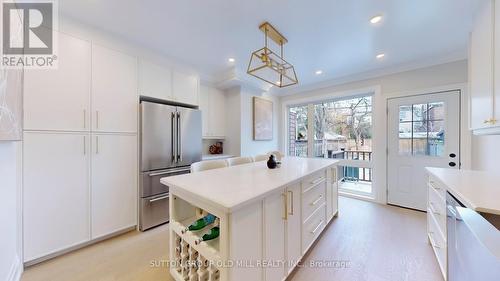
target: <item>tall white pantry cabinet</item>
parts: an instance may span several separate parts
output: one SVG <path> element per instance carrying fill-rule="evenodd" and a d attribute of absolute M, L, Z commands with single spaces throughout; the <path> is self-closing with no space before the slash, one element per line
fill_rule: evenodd
<path fill-rule="evenodd" d="M 24 107 L 23 192 L 24 262 L 34 262 L 90 241 L 134 227 L 137 223 L 137 121 L 138 111 L 137 58 L 65 34 L 59 33 L 59 66 L 57 70 L 30 70 L 25 73 Z"/>

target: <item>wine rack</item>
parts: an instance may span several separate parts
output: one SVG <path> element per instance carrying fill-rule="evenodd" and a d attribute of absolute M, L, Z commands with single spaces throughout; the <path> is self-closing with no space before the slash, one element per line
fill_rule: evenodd
<path fill-rule="evenodd" d="M 196 245 L 185 240 L 176 231 L 174 234 L 175 258 L 174 269 L 179 280 L 190 281 L 216 281 L 220 280 L 220 271 L 214 264 L 214 260 L 203 255 L 198 251 L 207 252 L 206 245 Z M 213 256 L 213 253 L 208 255 Z"/>
<path fill-rule="evenodd" d="M 221 270 L 217 266 L 221 264 L 220 243 L 220 237 L 212 240 L 204 241 L 200 242 L 200 238 L 214 227 L 220 224 L 219 217 L 212 223 L 207 225 L 202 229 L 194 231 L 186 231 L 187 227 L 197 220 L 207 215 L 209 212 L 194 206 L 179 197 L 175 197 L 174 206 L 174 215 L 170 220 L 171 246 L 171 257 L 172 267 L 170 271 L 175 280 L 180 281 L 221 281 Z"/>

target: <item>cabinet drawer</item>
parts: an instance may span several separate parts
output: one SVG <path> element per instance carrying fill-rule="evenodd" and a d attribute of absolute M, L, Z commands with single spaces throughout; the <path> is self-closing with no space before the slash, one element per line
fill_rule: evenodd
<path fill-rule="evenodd" d="M 311 245 L 317 238 L 326 225 L 326 220 L 325 216 L 326 210 L 325 211 L 326 205 L 322 204 L 313 214 L 309 219 L 304 222 L 302 229 L 303 233 L 302 234 L 302 250 L 303 254 L 308 250 Z"/>
<path fill-rule="evenodd" d="M 446 187 L 443 185 L 435 178 L 431 175 L 429 177 L 428 186 L 436 191 L 442 198 L 446 198 Z"/>
<path fill-rule="evenodd" d="M 444 198 L 437 192 L 439 191 L 429 186 L 428 189 L 428 210 L 436 220 L 439 228 L 443 234 L 445 233 L 446 225 L 446 202 Z"/>
<path fill-rule="evenodd" d="M 446 235 L 446 232 L 442 233 L 439 229 L 437 222 L 432 214 L 433 213 L 428 213 L 427 217 L 428 227 L 429 232 L 428 237 L 439 264 L 442 273 L 446 281 L 447 257 L 446 238 L 442 235 Z"/>
<path fill-rule="evenodd" d="M 326 178 L 326 170 L 323 170 L 316 172 L 311 175 L 306 177 L 302 182 L 302 188 L 303 192 L 305 192 L 312 187 L 316 185 L 323 180 L 327 179 Z"/>
<path fill-rule="evenodd" d="M 308 189 L 303 191 L 302 198 L 302 215 L 303 221 L 306 221 L 311 215 L 314 212 L 326 201 L 326 182 L 327 181 L 323 180 Z"/>

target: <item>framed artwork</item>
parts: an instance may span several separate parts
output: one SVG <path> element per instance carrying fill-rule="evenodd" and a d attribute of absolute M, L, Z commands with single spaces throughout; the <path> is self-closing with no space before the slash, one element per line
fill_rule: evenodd
<path fill-rule="evenodd" d="M 253 140 L 273 140 L 273 102 L 269 100 L 257 97 L 253 97 Z"/>
<path fill-rule="evenodd" d="M 0 141 L 18 141 L 22 139 L 22 104 L 23 82 L 23 69 L 6 69 L 0 68 Z"/>

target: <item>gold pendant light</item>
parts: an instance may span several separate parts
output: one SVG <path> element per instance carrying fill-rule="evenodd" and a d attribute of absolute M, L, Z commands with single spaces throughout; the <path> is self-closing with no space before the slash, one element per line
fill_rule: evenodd
<path fill-rule="evenodd" d="M 298 83 L 298 81 L 293 65 L 284 60 L 283 55 L 283 45 L 287 43 L 287 39 L 282 35 L 270 23 L 266 22 L 259 26 L 259 29 L 265 34 L 265 46 L 262 48 L 253 52 L 251 56 L 247 71 L 247 73 L 280 88 L 290 86 Z M 275 42 L 280 46 L 280 55 L 278 55 L 268 48 L 267 39 L 269 38 Z"/>

